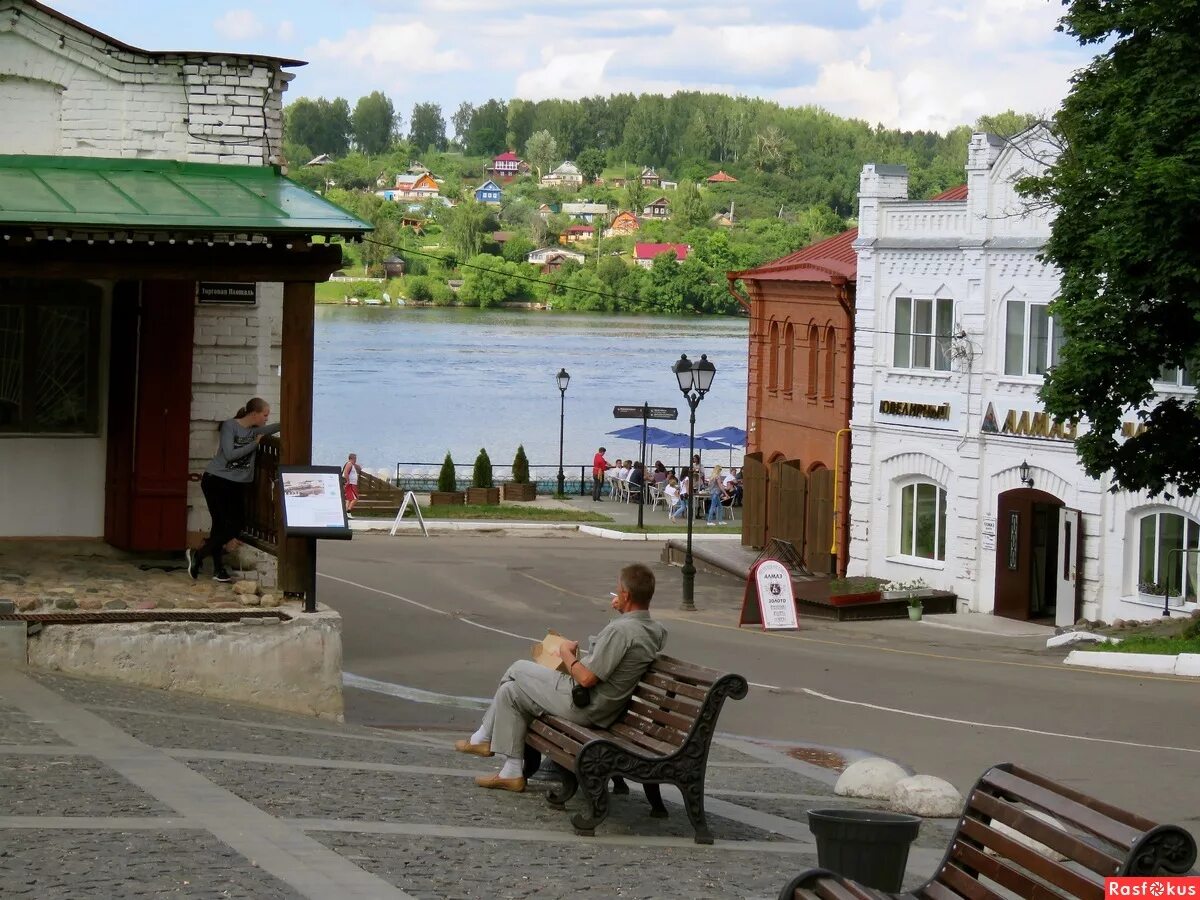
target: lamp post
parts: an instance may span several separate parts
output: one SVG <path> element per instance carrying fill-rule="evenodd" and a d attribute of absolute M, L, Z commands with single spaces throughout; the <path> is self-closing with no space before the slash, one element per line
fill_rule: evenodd
<path fill-rule="evenodd" d="M 683 581 L 682 610 L 695 612 L 694 597 L 695 568 L 692 555 L 693 521 L 695 482 L 694 473 L 691 469 L 694 446 L 695 413 L 698 405 L 710 388 L 716 371 L 715 367 L 703 353 L 699 362 L 690 360 L 684 353 L 672 368 L 690 411 L 689 424 L 689 491 L 686 514 L 687 526 L 687 539 L 685 561 L 682 571 Z"/>
<path fill-rule="evenodd" d="M 560 391 L 560 441 L 559 464 L 557 479 L 557 492 L 560 497 L 565 494 L 565 483 L 563 465 L 563 453 L 565 406 L 565 393 L 570 381 L 570 377 L 565 368 L 561 368 L 556 377 L 557 386 Z"/>
<path fill-rule="evenodd" d="M 1019 469 L 1021 482 L 1028 488 L 1033 488 L 1034 484 L 1034 481 L 1031 475 L 1031 469 L 1026 459 L 1024 460 Z"/>

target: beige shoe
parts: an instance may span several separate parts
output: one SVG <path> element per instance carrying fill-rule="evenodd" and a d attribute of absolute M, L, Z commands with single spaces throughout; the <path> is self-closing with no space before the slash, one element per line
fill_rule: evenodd
<path fill-rule="evenodd" d="M 475 781 L 478 786 L 489 789 L 496 789 L 519 793 L 524 792 L 526 785 L 525 777 L 507 778 L 502 778 L 497 774 L 476 777 Z"/>
<path fill-rule="evenodd" d="M 454 749 L 458 752 L 475 755 L 483 757 L 491 757 L 495 754 L 490 750 L 490 742 L 484 742 L 477 744 L 470 743 L 469 740 L 457 740 L 454 745 Z"/>

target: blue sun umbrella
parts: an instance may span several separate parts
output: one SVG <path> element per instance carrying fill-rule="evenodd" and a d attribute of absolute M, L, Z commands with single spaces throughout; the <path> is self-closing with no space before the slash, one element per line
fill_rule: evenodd
<path fill-rule="evenodd" d="M 692 444 L 695 450 L 729 450 L 732 454 L 732 448 L 727 444 L 721 443 L 702 436 L 696 436 Z M 689 435 L 669 433 L 670 439 L 659 442 L 660 446 L 681 450 L 689 447 Z M 677 467 L 681 464 L 677 454 Z"/>
<path fill-rule="evenodd" d="M 731 425 L 723 428 L 705 432 L 700 437 L 721 441 L 731 446 L 729 463 L 732 468 L 732 447 L 746 447 L 747 434 L 745 430 Z"/>
<path fill-rule="evenodd" d="M 661 446 L 664 440 L 674 437 L 674 433 L 662 429 L 655 426 L 646 425 L 646 441 L 651 455 L 653 455 L 653 447 L 657 445 Z M 609 436 L 613 436 L 623 440 L 630 440 L 641 443 L 642 435 L 642 424 L 630 426 L 606 433 Z"/>

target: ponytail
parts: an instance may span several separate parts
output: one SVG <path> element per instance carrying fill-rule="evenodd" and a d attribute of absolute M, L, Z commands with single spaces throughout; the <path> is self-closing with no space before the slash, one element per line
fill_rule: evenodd
<path fill-rule="evenodd" d="M 267 403 L 262 397 L 253 397 L 244 404 L 232 417 L 234 419 L 239 419 L 250 413 L 258 412 L 267 407 Z M 220 431 L 221 423 L 217 423 L 217 430 Z"/>

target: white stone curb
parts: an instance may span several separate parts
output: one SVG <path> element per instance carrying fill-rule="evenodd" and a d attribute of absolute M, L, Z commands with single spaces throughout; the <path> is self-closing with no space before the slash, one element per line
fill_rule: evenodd
<path fill-rule="evenodd" d="M 1200 677 L 1200 654 L 1181 654 L 1175 655 L 1077 651 L 1071 651 L 1064 662 L 1068 665 L 1156 674 L 1170 674 L 1193 677 Z"/>
<path fill-rule="evenodd" d="M 591 525 L 579 525 L 578 530 L 582 533 L 614 540 L 633 541 L 664 541 L 673 539 L 686 538 L 686 533 L 675 533 L 671 532 L 657 533 L 628 533 Z M 709 534 L 693 531 L 693 541 L 738 540 L 742 539 L 740 533 L 732 534 Z"/>

